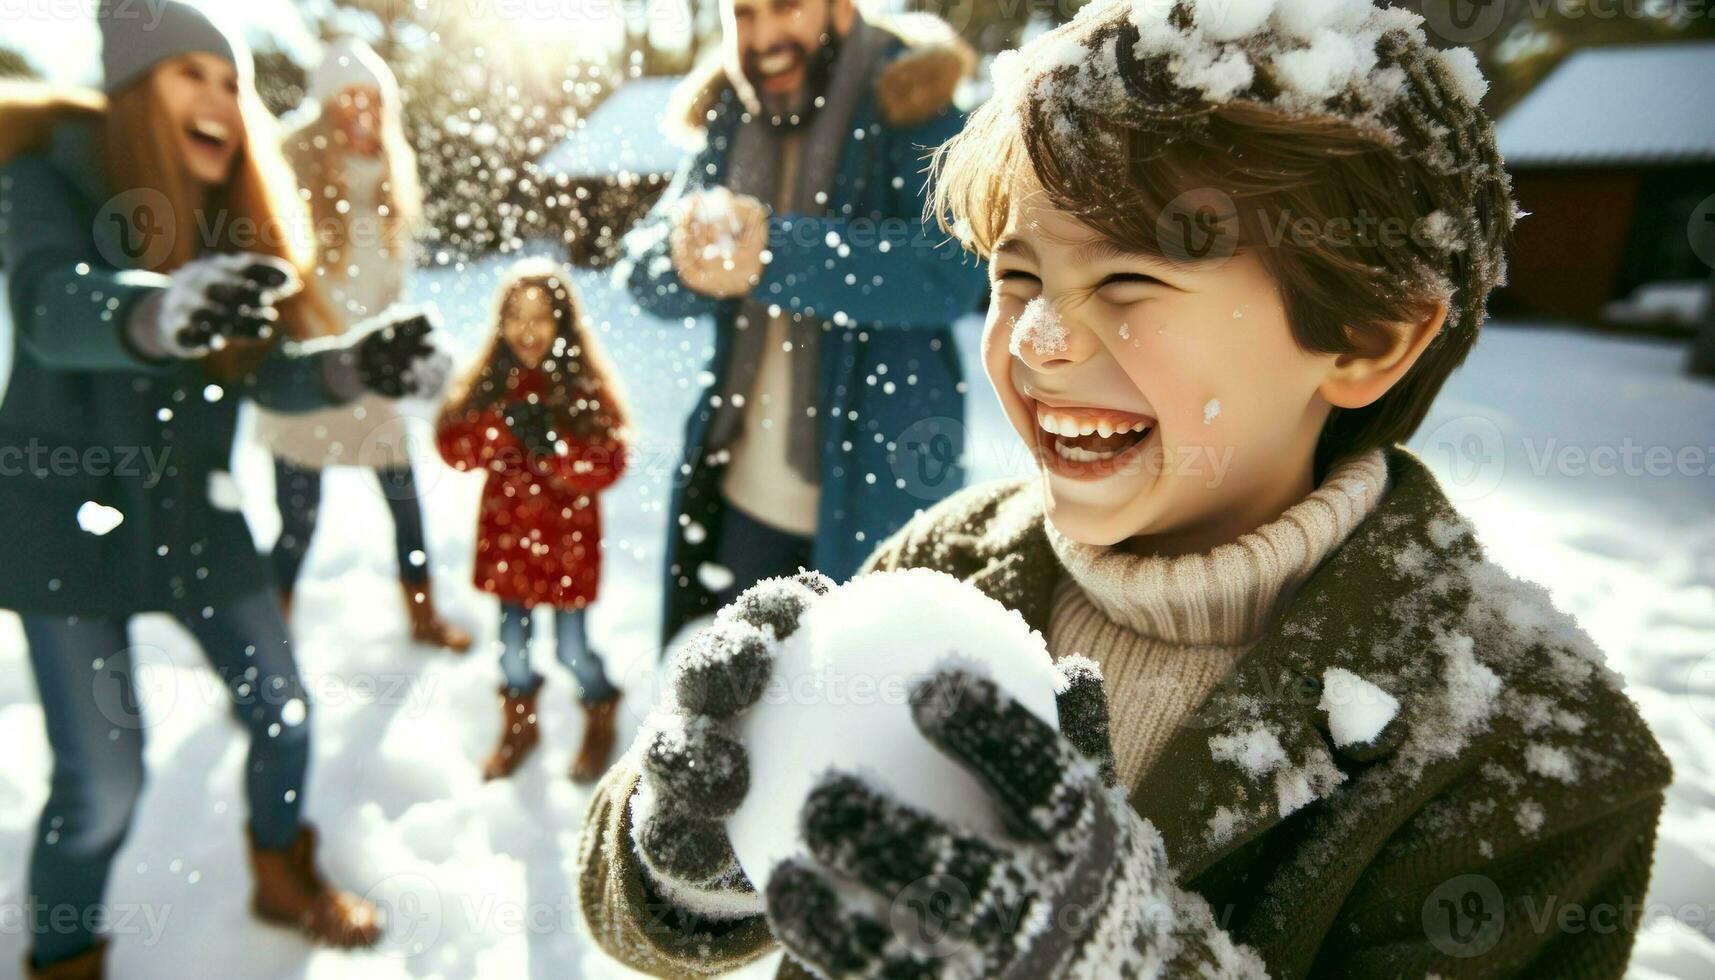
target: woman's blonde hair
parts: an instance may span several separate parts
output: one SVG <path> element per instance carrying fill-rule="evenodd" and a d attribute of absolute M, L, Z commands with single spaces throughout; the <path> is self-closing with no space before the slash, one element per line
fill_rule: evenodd
<path fill-rule="evenodd" d="M 348 264 L 343 254 L 351 239 L 351 209 L 339 207 L 342 201 L 350 201 L 342 164 L 344 137 L 326 111 L 316 111 L 307 122 L 295 129 L 286 140 L 286 154 L 300 184 L 313 225 L 317 265 L 325 269 L 339 269 Z M 380 140 L 384 174 L 380 195 L 382 247 L 398 255 L 408 249 L 420 222 L 423 201 L 416 156 L 404 134 L 401 107 L 394 102 L 383 102 L 380 114 Z"/>

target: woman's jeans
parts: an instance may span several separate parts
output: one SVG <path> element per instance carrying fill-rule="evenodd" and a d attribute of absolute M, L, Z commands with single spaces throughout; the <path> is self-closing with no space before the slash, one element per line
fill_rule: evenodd
<path fill-rule="evenodd" d="M 28 614 L 21 616 L 44 715 L 53 764 L 49 795 L 39 822 L 29 869 L 29 921 L 35 961 L 41 966 L 84 952 L 96 942 L 95 920 L 104 919 L 103 892 L 115 856 L 125 838 L 144 780 L 143 753 L 146 725 L 133 676 L 134 667 L 125 618 L 69 617 Z M 262 591 L 216 609 L 210 616 L 183 619 L 227 688 L 234 714 L 251 736 L 245 774 L 252 836 L 260 848 L 283 849 L 297 837 L 310 752 L 307 696 L 298 673 L 277 598 Z"/>
<path fill-rule="evenodd" d="M 276 583 L 285 591 L 293 588 L 312 541 L 322 497 L 322 470 L 298 467 L 277 458 L 275 462 L 276 499 L 281 521 L 281 531 L 270 556 Z M 424 526 L 418 491 L 410 464 L 373 470 L 393 519 L 395 544 L 400 580 L 408 584 L 421 585 L 428 580 Z"/>
<path fill-rule="evenodd" d="M 558 659 L 572 672 L 579 685 L 581 701 L 588 705 L 610 700 L 617 692 L 606 675 L 602 658 L 588 646 L 586 628 L 586 610 L 550 609 L 546 612 L 554 618 Z M 500 665 L 508 693 L 518 694 L 532 690 L 540 679 L 530 664 L 530 645 L 533 629 L 531 610 L 510 602 L 501 602 L 500 636 L 502 647 Z"/>

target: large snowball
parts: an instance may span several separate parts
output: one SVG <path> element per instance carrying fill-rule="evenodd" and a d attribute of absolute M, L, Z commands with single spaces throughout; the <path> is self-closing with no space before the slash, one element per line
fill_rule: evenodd
<path fill-rule="evenodd" d="M 1201 0 L 1194 6 L 1192 16 L 1195 24 L 1211 38 L 1218 41 L 1229 41 L 1247 37 L 1259 31 L 1268 20 L 1275 7 L 1274 0 Z"/>
<path fill-rule="evenodd" d="M 961 666 L 989 678 L 1036 715 L 1058 728 L 1055 694 L 1061 682 L 1042 639 L 1018 614 L 945 573 L 919 569 L 863 576 L 815 601 L 783 645 L 764 698 L 738 718 L 735 726 L 749 755 L 751 780 L 747 798 L 727 823 L 739 862 L 760 890 L 781 859 L 808 853 L 799 829 L 799 815 L 809 792 L 824 773 L 833 769 L 860 775 L 885 792 L 966 827 L 998 833 L 1002 826 L 978 782 L 921 736 L 910 715 L 909 694 L 916 683 L 949 666 Z"/>

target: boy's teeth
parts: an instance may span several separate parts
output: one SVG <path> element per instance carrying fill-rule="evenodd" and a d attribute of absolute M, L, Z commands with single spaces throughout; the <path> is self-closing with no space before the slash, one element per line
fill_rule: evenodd
<path fill-rule="evenodd" d="M 1067 415 L 1057 415 L 1051 412 L 1041 411 L 1037 417 L 1040 428 L 1051 434 L 1069 437 L 1096 435 L 1106 438 L 1116 434 L 1123 434 L 1141 431 L 1148 427 L 1148 423 L 1142 421 L 1124 424 L 1116 424 L 1109 420 L 1081 421 Z"/>
<path fill-rule="evenodd" d="M 1056 441 L 1054 445 L 1055 452 L 1060 456 L 1065 459 L 1077 462 L 1094 462 L 1113 458 L 1120 455 L 1120 450 L 1105 452 L 1090 450 Z"/>

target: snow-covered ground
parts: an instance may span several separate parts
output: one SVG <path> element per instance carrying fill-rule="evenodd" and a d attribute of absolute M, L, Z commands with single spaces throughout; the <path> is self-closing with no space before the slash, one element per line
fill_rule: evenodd
<path fill-rule="evenodd" d="M 329 477 L 321 527 L 298 592 L 294 623 L 301 665 L 317 698 L 316 755 L 306 807 L 323 832 L 329 872 L 384 903 L 394 923 L 383 951 L 359 955 L 313 951 L 292 935 L 254 923 L 246 913 L 240 772 L 245 745 L 188 635 L 163 617 L 139 617 L 133 634 L 145 684 L 150 782 L 108 895 L 113 904 L 151 912 L 160 929 L 137 928 L 116 940 L 113 975 L 142 980 L 195 976 L 292 977 L 563 977 L 619 974 L 580 933 L 570 861 L 587 796 L 563 777 L 579 728 L 570 679 L 543 648 L 537 657 L 550 679 L 544 699 L 545 750 L 514 780 L 484 785 L 477 770 L 498 729 L 494 652 L 483 647 L 462 658 L 405 643 L 383 499 L 364 473 L 337 470 Z M 1715 506 L 1715 386 L 1684 379 L 1677 345 L 1500 326 L 1488 332 L 1416 441 L 1507 566 L 1546 585 L 1607 650 L 1672 757 L 1678 773 L 1661 831 L 1650 927 L 1633 960 L 1636 977 L 1715 977 Z M 633 471 L 605 497 L 608 570 L 592 636 L 627 690 L 626 739 L 653 688 L 666 489 L 679 432 L 710 342 L 708 328 L 635 316 L 627 300 L 586 275 L 586 299 L 624 375 L 643 431 Z M 26 945 L 18 913 L 31 826 L 45 795 L 51 762 L 16 619 L 0 613 L 0 978 L 12 975 Z M 497 623 L 494 604 L 467 584 L 480 478 L 451 472 L 425 456 L 420 469 L 441 607 L 489 641 Z M 415 291 L 438 304 L 466 353 L 484 338 L 499 261 L 422 273 Z M 978 479 L 1029 466 L 979 375 L 974 320 L 966 324 L 965 362 L 972 381 L 971 463 Z M 264 546 L 278 533 L 266 456 L 248 447 L 237 464 L 247 511 Z"/>

